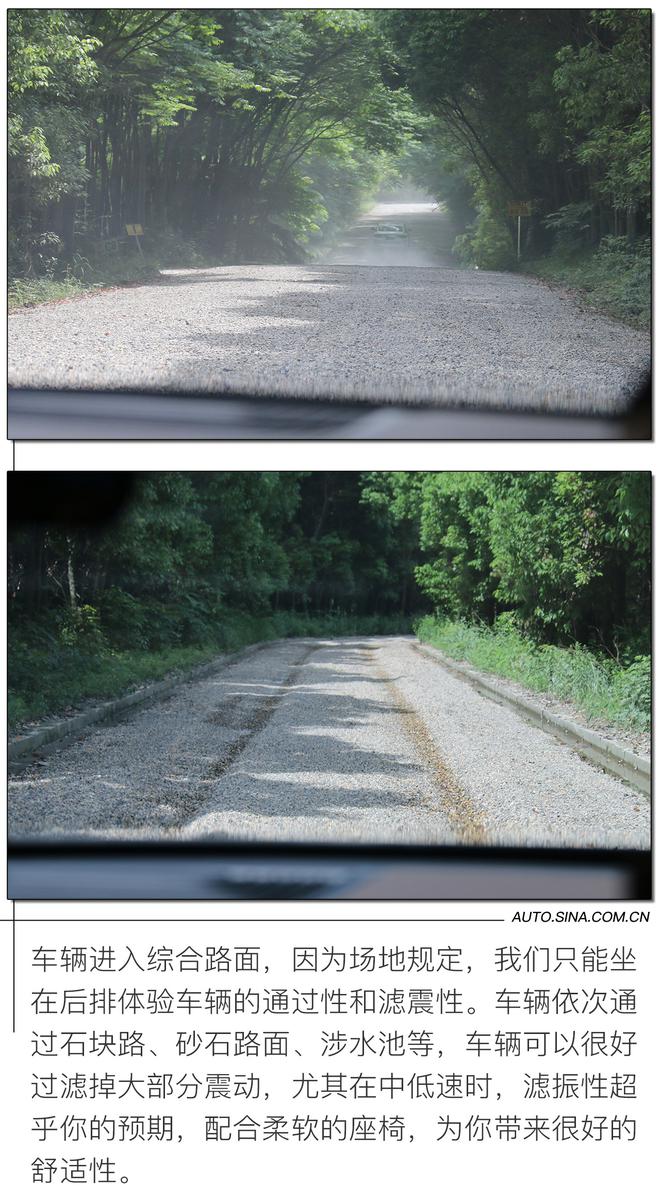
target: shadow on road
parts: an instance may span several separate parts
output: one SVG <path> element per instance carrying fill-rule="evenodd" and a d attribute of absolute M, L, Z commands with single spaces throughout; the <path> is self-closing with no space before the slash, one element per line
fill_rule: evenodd
<path fill-rule="evenodd" d="M 282 696 L 268 726 L 258 734 L 212 790 L 204 806 L 181 831 L 182 836 L 197 834 L 198 830 L 227 836 L 227 818 L 234 838 L 254 836 L 254 818 L 264 819 L 264 836 L 278 837 L 277 825 L 271 826 L 272 819 L 303 820 L 318 816 L 333 827 L 323 827 L 328 838 L 354 837 L 363 817 L 371 811 L 386 810 L 403 822 L 416 819 L 410 800 L 421 801 L 425 774 L 419 762 L 409 750 L 398 720 L 410 711 L 389 701 L 384 690 L 387 679 L 376 670 L 366 670 L 379 643 L 367 644 L 342 640 L 331 646 L 320 646 L 313 658 L 300 668 L 300 677 L 282 690 Z M 379 828 L 370 824 L 367 837 L 378 841 Z M 241 694 L 233 687 L 227 702 Z M 383 839 L 392 836 L 389 821 Z M 292 837 L 289 824 L 281 837 Z M 299 828 L 299 836 L 305 838 L 304 826 Z M 383 700 L 374 695 L 382 690 Z"/>

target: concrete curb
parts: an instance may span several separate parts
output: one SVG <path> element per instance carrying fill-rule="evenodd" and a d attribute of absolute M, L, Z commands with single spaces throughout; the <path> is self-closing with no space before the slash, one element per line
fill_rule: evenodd
<path fill-rule="evenodd" d="M 571 747 L 584 758 L 615 775 L 647 796 L 651 796 L 651 760 L 636 753 L 569 719 L 556 714 L 541 704 L 529 700 L 516 694 L 495 680 L 473 669 L 465 667 L 433 647 L 420 643 L 413 643 L 414 648 L 420 653 L 436 660 L 448 671 L 459 678 L 468 681 L 480 693 L 508 706 L 523 715 L 529 722 L 546 730 Z"/>
<path fill-rule="evenodd" d="M 49 744 L 70 739 L 88 727 L 105 722 L 133 707 L 145 705 L 165 698 L 173 693 L 182 684 L 211 675 L 216 671 L 228 666 L 245 656 L 282 640 L 274 639 L 249 645 L 236 652 L 218 657 L 155 683 L 143 686 L 112 700 L 102 703 L 71 718 L 58 720 L 38 728 L 28 734 L 8 739 L 7 763 L 17 763 L 36 750 Z"/>

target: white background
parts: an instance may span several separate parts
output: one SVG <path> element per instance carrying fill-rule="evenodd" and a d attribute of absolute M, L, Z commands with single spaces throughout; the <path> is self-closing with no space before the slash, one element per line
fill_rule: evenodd
<path fill-rule="evenodd" d="M 10 1039 L 2 1076 L 12 1134 L 7 1153 L 13 1198 L 32 1196 L 41 1186 L 29 1186 L 29 1164 L 36 1155 L 111 1155 L 129 1177 L 119 1194 L 133 1201 L 151 1190 L 164 1199 L 181 1197 L 191 1185 L 209 1195 L 284 1199 L 360 1197 L 373 1193 L 392 1201 L 414 1189 L 433 1196 L 489 1196 L 497 1201 L 589 1196 L 615 1201 L 631 1188 L 651 1188 L 656 1137 L 652 1117 L 654 1082 L 651 1063 L 657 1038 L 653 992 L 655 929 L 645 926 L 458 924 L 447 918 L 511 916 L 516 908 L 554 910 L 558 906 L 466 905 L 239 905 L 99 904 L 91 905 L 18 905 L 17 939 L 18 1032 Z M 407 1071 L 492 1072 L 503 1096 L 486 1102 L 411 1101 L 311 1102 L 278 1100 L 263 1107 L 244 1101 L 151 1105 L 154 1111 L 181 1113 L 182 1144 L 40 1144 L 30 1141 L 31 1114 L 57 1112 L 52 1102 L 30 1102 L 30 1073 L 51 1070 L 49 1060 L 29 1058 L 31 1029 L 48 1029 L 48 1018 L 32 1018 L 24 996 L 31 988 L 84 985 L 200 987 L 200 977 L 193 974 L 74 977 L 30 972 L 32 947 L 67 945 L 204 946 L 209 945 L 260 944 L 273 968 L 261 985 L 300 987 L 333 985 L 371 987 L 386 983 L 383 974 L 316 978 L 286 975 L 289 944 L 464 946 L 472 974 L 442 977 L 442 985 L 462 987 L 476 1008 L 475 1017 L 419 1018 L 224 1018 L 177 1014 L 163 1018 L 59 1019 L 63 1028 L 147 1029 L 158 1049 L 171 1040 L 171 1030 L 253 1028 L 302 1030 L 302 1046 L 312 1044 L 320 1029 L 387 1028 L 435 1028 L 443 1048 L 442 1060 L 405 1060 Z M 414 1142 L 384 1143 L 204 1143 L 202 1114 L 289 1114 L 401 1114 L 417 1133 Z M 551 1114 L 562 1113 L 627 1113 L 638 1118 L 640 1132 L 636 1143 L 565 1144 L 435 1142 L 435 1123 L 440 1114 Z M 539 1030 L 553 1027 L 637 1029 L 642 1052 L 633 1059 L 479 1059 L 463 1051 L 465 1030 Z M 646 969 L 636 974 L 569 976 L 495 975 L 492 966 L 492 947 L 510 943 L 520 946 L 633 944 Z M 576 987 L 639 987 L 643 998 L 640 1016 L 547 1019 L 494 1013 L 495 988 L 554 987 L 561 983 Z M 525 1071 L 623 1072 L 636 1069 L 641 1075 L 642 1101 L 522 1102 L 520 1081 Z M 153 1071 L 265 1071 L 276 1094 L 278 1077 L 291 1077 L 304 1065 L 308 1071 L 403 1072 L 402 1061 L 322 1059 L 315 1053 L 298 1060 L 177 1060 L 171 1053 L 152 1060 Z M 103 1059 L 58 1060 L 54 1069 L 145 1074 L 149 1062 Z M 60 1111 L 72 1113 L 140 1113 L 145 1107 L 135 1098 L 121 1102 L 60 1103 Z M 440 976 L 389 975 L 388 987 L 440 986 Z M 227 917 L 287 916 L 287 922 L 226 922 Z M 223 987 L 237 980 L 222 975 L 201 978 L 203 985 Z M 103 917 L 149 917 L 148 925 L 103 921 Z M 293 916 L 315 917 L 315 922 L 292 923 Z M 209 925 L 184 920 L 211 917 Z M 64 912 L 68 921 L 51 920 Z M 5 1031 L 11 1014 L 3 1014 Z"/>
<path fill-rule="evenodd" d="M 589 1196 L 605 1201 L 617 1201 L 631 1191 L 643 1197 L 657 1188 L 658 1054 L 658 937 L 655 919 L 650 926 L 449 926 L 434 926 L 438 946 L 468 938 L 475 954 L 493 943 L 496 929 L 504 941 L 546 944 L 554 937 L 581 945 L 632 940 L 647 953 L 648 967 L 636 1029 L 647 1050 L 644 1090 L 637 1114 L 642 1129 L 634 1144 L 477 1146 L 417 1141 L 407 1146 L 326 1144 L 224 1146 L 196 1143 L 194 1153 L 178 1156 L 175 1149 L 142 1147 L 131 1163 L 130 1185 L 115 1187 L 127 1201 L 153 1193 L 165 1201 L 183 1196 L 192 1189 L 205 1197 L 315 1199 L 376 1197 L 390 1201 L 419 1193 L 426 1197 L 491 1198 L 495 1201 L 551 1201 Z M 420 443 L 380 444 L 252 442 L 223 444 L 71 443 L 21 445 L 16 448 L 15 464 L 18 469 L 254 469 L 436 470 L 451 469 L 605 469 L 655 471 L 656 451 L 653 443 Z M 73 927 L 72 918 L 134 917 L 153 920 L 209 917 L 216 924 L 228 918 L 314 918 L 319 925 L 306 925 L 309 941 L 360 942 L 393 941 L 396 920 L 415 918 L 404 926 L 409 941 L 427 942 L 429 926 L 420 919 L 512 915 L 516 905 L 294 903 L 245 904 L 220 902 L 211 904 L 16 905 L 17 916 L 33 919 L 16 927 L 16 953 L 20 989 L 26 985 L 26 956 L 37 941 L 52 944 L 88 941 L 91 929 L 105 942 L 119 941 L 119 932 L 144 928 L 108 923 L 102 931 L 88 924 Z M 16 1035 L 12 1037 L 12 906 L 4 900 L 0 904 L 3 982 L 0 998 L 2 1041 L 2 1178 L 12 1199 L 43 1195 L 45 1186 L 26 1185 L 26 1166 L 37 1152 L 30 1136 L 29 1079 L 33 1068 L 26 1036 L 31 1018 L 19 1008 Z M 276 945 L 289 937 L 291 925 L 270 923 L 266 926 L 250 925 L 251 941 Z M 12 445 L 2 445 L 3 468 L 12 468 Z M 170 926 L 182 944 L 196 939 L 182 936 L 183 925 Z M 362 923 L 371 918 L 379 919 L 377 926 L 348 925 L 347 918 Z M 166 935 L 154 925 L 153 944 Z M 65 1195 L 61 1185 L 52 1185 L 56 1195 Z M 442 1106 L 426 1103 L 434 1114 Z M 106 1185 L 99 1195 L 114 1195 Z"/>

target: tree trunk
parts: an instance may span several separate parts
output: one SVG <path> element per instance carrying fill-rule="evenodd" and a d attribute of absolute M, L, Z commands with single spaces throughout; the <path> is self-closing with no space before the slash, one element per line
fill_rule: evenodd
<path fill-rule="evenodd" d="M 67 538 L 67 579 L 69 602 L 70 609 L 74 617 L 78 618 L 78 604 L 75 579 L 74 564 L 74 542 L 72 538 Z"/>

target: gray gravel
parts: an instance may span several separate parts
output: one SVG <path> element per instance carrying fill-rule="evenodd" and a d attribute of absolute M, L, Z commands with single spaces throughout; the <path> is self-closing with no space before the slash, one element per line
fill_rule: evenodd
<path fill-rule="evenodd" d="M 221 670 L 216 676 L 182 687 L 176 695 L 115 724 L 99 728 L 10 778 L 10 829 L 12 836 L 76 835 L 251 838 L 482 843 L 593 847 L 649 847 L 649 802 L 628 786 L 591 766 L 550 735 L 526 724 L 518 715 L 484 697 L 437 665 L 415 653 L 408 638 L 277 643 Z"/>
<path fill-rule="evenodd" d="M 535 691 L 505 677 L 478 669 L 480 675 L 494 683 L 503 684 L 507 691 L 523 699 L 531 701 L 548 709 L 556 716 L 566 718 L 593 731 L 638 755 L 648 758 L 651 754 L 652 744 L 650 732 L 641 730 L 625 729 L 609 720 L 586 713 L 575 704 L 558 698 L 550 693 Z M 465 669 L 473 671 L 477 670 L 472 663 L 464 660 L 457 660 L 458 664 Z"/>
<path fill-rule="evenodd" d="M 525 276 L 448 267 L 446 253 L 430 253 L 428 219 L 421 232 L 397 247 L 354 238 L 331 254 L 327 263 L 311 266 L 238 266 L 163 272 L 160 281 L 17 312 L 9 317 L 9 385 L 21 388 L 114 389 L 244 396 L 249 395 L 380 402 L 464 404 L 604 414 L 622 411 L 648 370 L 650 347 L 647 335 L 581 308 L 570 296 Z M 444 231 L 442 213 L 431 216 Z"/>
<path fill-rule="evenodd" d="M 196 811 L 217 763 L 253 726 L 263 705 L 288 675 L 293 664 L 307 652 L 307 643 L 276 643 L 252 655 L 248 655 L 214 675 L 182 686 L 175 694 L 154 705 L 130 711 L 122 720 L 94 727 L 71 744 L 57 749 L 43 748 L 35 765 L 14 771 L 9 787 L 9 820 L 12 835 L 20 837 L 43 833 L 77 835 L 91 832 L 106 836 L 132 836 L 161 833 L 174 828 Z"/>

